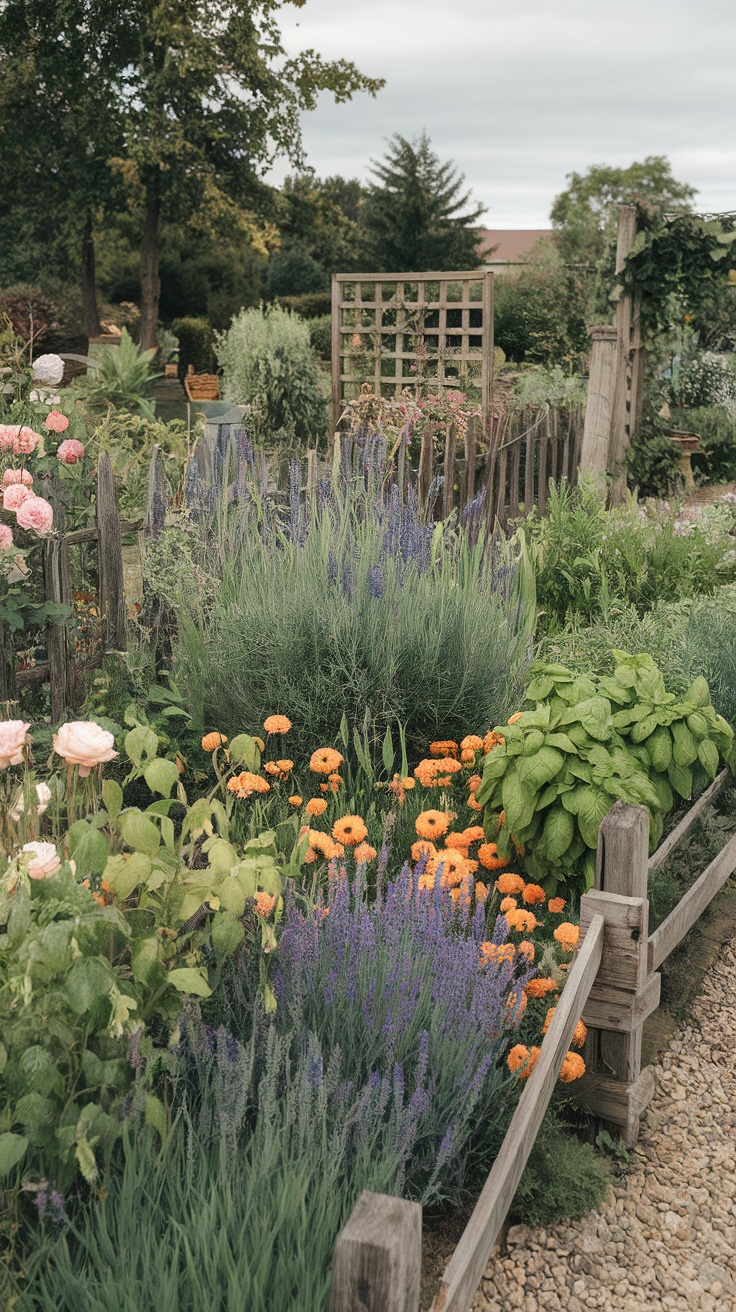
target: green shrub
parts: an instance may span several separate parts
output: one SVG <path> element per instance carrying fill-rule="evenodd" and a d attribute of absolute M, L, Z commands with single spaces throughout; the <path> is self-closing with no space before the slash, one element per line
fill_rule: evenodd
<path fill-rule="evenodd" d="M 638 489 L 639 494 L 644 497 L 667 497 L 681 485 L 680 452 L 676 444 L 661 432 L 643 436 L 637 435 L 628 450 L 626 457 L 626 463 L 629 483 Z"/>
<path fill-rule="evenodd" d="M 139 414 L 150 420 L 155 420 L 155 407 L 147 397 L 151 383 L 162 375 L 152 373 L 151 368 L 154 357 L 153 350 L 142 350 L 124 328 L 119 345 L 105 347 L 100 351 L 98 367 L 89 370 L 85 377 L 75 380 L 71 390 L 88 404 L 92 410 L 103 410 L 111 406 L 120 411 Z"/>
<path fill-rule="evenodd" d="M 233 318 L 230 328 L 217 338 L 217 354 L 223 371 L 222 392 L 224 398 L 238 404 L 251 404 L 265 432 L 282 430 L 300 439 L 314 437 L 325 430 L 327 416 L 326 401 L 306 322 L 277 305 L 263 309 L 245 310 Z"/>
<path fill-rule="evenodd" d="M 632 603 L 641 612 L 663 599 L 674 600 L 712 591 L 717 583 L 733 574 L 729 515 L 724 515 L 722 523 L 714 517 L 687 524 L 679 522 L 675 511 L 666 506 L 640 506 L 633 497 L 624 505 L 608 512 L 594 484 L 584 482 L 573 489 L 564 484 L 558 490 L 551 486 L 547 515 L 530 515 L 520 532 L 528 538 L 530 557 L 535 568 L 537 596 L 543 628 L 552 634 L 576 616 L 588 622 L 596 621 L 618 605 Z"/>
<path fill-rule="evenodd" d="M 650 818 L 650 851 L 656 847 L 663 831 L 663 817 L 672 809 L 676 796 L 686 799 L 716 776 L 721 758 L 732 760 L 733 732 L 711 704 L 707 682 L 702 676 L 696 679 L 679 701 L 666 689 L 662 676 L 649 655 L 630 656 L 615 651 L 618 662 L 612 676 L 588 677 L 554 664 L 536 665 L 525 698 L 535 706 L 498 730 L 504 741 L 487 754 L 477 800 L 486 806 L 486 824 L 497 837 L 499 854 L 509 860 L 517 846 L 523 847 L 527 871 L 551 890 L 557 881 L 581 875 L 585 889 L 593 885 L 599 824 L 617 799 L 647 807 Z"/>
<path fill-rule="evenodd" d="M 210 373 L 215 367 L 215 332 L 207 319 L 191 316 L 175 319 L 171 325 L 171 329 L 178 339 L 178 377 L 182 382 L 192 364 L 195 373 Z"/>
<path fill-rule="evenodd" d="M 278 304 L 284 308 L 296 313 L 305 319 L 309 319 L 322 316 L 331 312 L 331 292 L 312 292 L 298 295 L 281 295 L 276 298 Z"/>
<path fill-rule="evenodd" d="M 563 1114 L 553 1106 L 548 1110 L 532 1149 L 531 1154 L 513 1201 L 511 1213 L 514 1220 L 529 1226 L 549 1226 L 565 1218 L 576 1218 L 601 1204 L 610 1186 L 610 1172 L 604 1159 L 594 1151 L 592 1145 L 582 1142 L 566 1129 Z"/>
<path fill-rule="evenodd" d="M 331 314 L 326 314 L 309 319 L 309 333 L 311 345 L 318 358 L 327 361 L 331 361 L 332 339 L 332 321 Z"/>
<path fill-rule="evenodd" d="M 271 255 L 266 271 L 266 293 L 268 300 L 281 295 L 296 296 L 324 293 L 328 285 L 328 278 L 324 268 L 300 245 L 296 244 L 287 248 L 283 248 Z"/>

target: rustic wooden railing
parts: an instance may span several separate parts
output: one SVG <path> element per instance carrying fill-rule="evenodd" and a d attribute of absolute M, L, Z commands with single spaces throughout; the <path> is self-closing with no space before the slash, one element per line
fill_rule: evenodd
<path fill-rule="evenodd" d="M 656 970 L 690 929 L 736 869 L 736 834 L 732 837 L 664 921 L 650 936 L 648 930 L 647 878 L 683 838 L 727 780 L 725 769 L 649 859 L 647 811 L 618 801 L 600 825 L 595 888 L 581 898 L 579 948 L 536 1063 L 524 1089 L 498 1155 L 461 1238 L 443 1275 L 431 1312 L 467 1312 L 500 1231 L 536 1138 L 579 1016 L 589 1026 L 585 1049 L 586 1073 L 574 1086 L 580 1102 L 594 1115 L 618 1129 L 622 1142 L 629 1148 L 637 1141 L 640 1116 L 655 1089 L 652 1068 L 640 1069 L 643 1020 L 659 1006 L 661 977 Z M 363 1192 L 337 1240 L 334 1251 L 331 1312 L 419 1312 L 421 1266 L 421 1210 L 414 1202 Z"/>

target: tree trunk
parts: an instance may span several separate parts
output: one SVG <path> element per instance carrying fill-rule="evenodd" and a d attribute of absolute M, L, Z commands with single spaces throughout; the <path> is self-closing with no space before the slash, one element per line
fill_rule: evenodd
<path fill-rule="evenodd" d="M 84 331 L 87 338 L 99 336 L 102 332 L 97 300 L 95 254 L 91 212 L 87 210 L 82 242 L 82 294 Z"/>
<path fill-rule="evenodd" d="M 144 232 L 141 254 L 141 306 L 140 339 L 142 348 L 151 348 L 157 346 L 157 332 L 160 289 L 159 264 L 159 234 L 160 204 L 159 181 L 157 176 L 147 190 Z"/>

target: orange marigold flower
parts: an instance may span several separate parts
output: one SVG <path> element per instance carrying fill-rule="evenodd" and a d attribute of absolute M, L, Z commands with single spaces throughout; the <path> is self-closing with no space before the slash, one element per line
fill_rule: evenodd
<path fill-rule="evenodd" d="M 309 829 L 309 841 L 310 847 L 321 853 L 328 861 L 344 854 L 344 849 L 342 845 L 333 841 L 331 836 L 323 832 Z"/>
<path fill-rule="evenodd" d="M 505 914 L 516 909 L 518 905 L 517 900 L 510 896 L 508 896 L 503 898 L 500 904 L 500 909 L 501 913 Z"/>
<path fill-rule="evenodd" d="M 513 1047 L 509 1053 L 507 1061 L 510 1070 L 521 1078 L 528 1078 L 540 1054 L 540 1047 L 533 1046 L 530 1051 L 524 1044 L 518 1044 Z"/>
<path fill-rule="evenodd" d="M 520 909 L 510 911 L 506 916 L 509 929 L 519 932 L 529 933 L 533 931 L 539 923 L 533 913 Z"/>
<path fill-rule="evenodd" d="M 478 902 L 484 902 L 487 898 L 489 894 L 489 887 L 481 881 L 477 881 L 475 885 L 475 897 Z"/>
<path fill-rule="evenodd" d="M 288 774 L 293 770 L 294 764 L 293 760 L 286 758 L 276 760 L 276 765 L 283 774 Z"/>
<path fill-rule="evenodd" d="M 277 776 L 281 773 L 278 766 L 275 762 L 267 762 L 263 767 L 266 773 L 273 776 Z"/>
<path fill-rule="evenodd" d="M 416 862 L 420 860 L 423 856 L 428 859 L 436 854 L 437 848 L 432 842 L 425 840 L 419 840 L 414 843 L 411 848 L 411 852 L 412 860 Z"/>
<path fill-rule="evenodd" d="M 496 843 L 483 843 L 478 850 L 478 858 L 483 866 L 487 869 L 492 870 L 500 869 L 508 864 L 508 860 L 499 856 Z M 515 888 L 514 891 L 520 891 Z"/>
<path fill-rule="evenodd" d="M 303 798 L 299 795 L 293 795 L 288 798 L 289 804 L 294 807 L 301 807 Z"/>
<path fill-rule="evenodd" d="M 252 792 L 263 793 L 270 791 L 270 784 L 260 776 L 244 770 L 240 775 L 234 776 L 227 782 L 227 788 L 240 798 L 247 798 Z"/>
<path fill-rule="evenodd" d="M 483 744 L 483 749 L 485 755 L 496 746 L 501 745 L 505 741 L 502 735 L 494 731 L 489 731 L 484 735 Z"/>
<path fill-rule="evenodd" d="M 545 997 L 548 993 L 553 992 L 558 990 L 558 985 L 554 979 L 547 977 L 535 977 L 526 984 L 525 991 L 528 997 L 537 999 Z"/>
<path fill-rule="evenodd" d="M 262 891 L 256 893 L 254 899 L 256 913 L 263 918 L 267 918 L 270 915 L 276 904 L 276 897 Z"/>
<path fill-rule="evenodd" d="M 523 712 L 517 712 L 512 715 L 507 721 L 508 725 L 513 725 L 517 723 L 522 717 Z"/>
<path fill-rule="evenodd" d="M 467 854 L 470 845 L 464 832 L 451 832 L 446 835 L 445 840 L 445 847 L 459 851 L 464 854 Z"/>
<path fill-rule="evenodd" d="M 275 714 L 267 717 L 264 722 L 263 726 L 266 732 L 270 735 L 287 733 L 292 727 L 292 722 L 284 715 Z"/>
<path fill-rule="evenodd" d="M 475 763 L 476 752 L 471 748 L 462 748 L 460 756 L 461 762 L 469 765 Z"/>
<path fill-rule="evenodd" d="M 430 840 L 440 837 L 447 833 L 450 823 L 450 817 L 447 812 L 431 809 L 420 813 L 415 822 L 415 828 L 419 837 Z"/>
<path fill-rule="evenodd" d="M 209 753 L 214 752 L 217 748 L 226 744 L 228 740 L 227 736 L 215 731 L 206 734 L 201 741 L 202 749 Z"/>
<path fill-rule="evenodd" d="M 330 775 L 337 771 L 342 763 L 344 758 L 339 752 L 331 748 L 322 748 L 315 751 L 310 758 L 309 767 L 313 772 L 321 774 Z"/>
<path fill-rule="evenodd" d="M 534 905 L 539 903 L 543 903 L 546 899 L 546 895 L 544 889 L 536 884 L 530 883 L 525 885 L 522 894 L 522 900 L 528 905 Z"/>
<path fill-rule="evenodd" d="M 579 937 L 579 926 L 573 924 L 569 922 L 564 922 L 556 927 L 553 933 L 554 938 L 559 942 L 565 951 L 572 951 L 578 943 Z"/>
<path fill-rule="evenodd" d="M 426 870 L 419 876 L 418 887 L 419 891 L 433 891 L 435 886 L 436 879 L 435 875 Z"/>
<path fill-rule="evenodd" d="M 496 881 L 495 886 L 498 891 L 503 894 L 518 894 L 523 890 L 525 882 L 521 876 L 509 872 L 500 875 Z M 479 852 L 479 856 L 483 864 L 484 864 L 481 852 Z"/>
<path fill-rule="evenodd" d="M 322 814 L 326 811 L 328 805 L 326 800 L 322 798 L 313 798 L 306 804 L 306 813 L 311 816 L 318 816 Z"/>
<path fill-rule="evenodd" d="M 456 907 L 462 900 L 463 906 L 468 906 L 470 902 L 470 890 L 466 881 L 460 886 L 455 886 L 450 889 L 450 896 L 453 902 Z"/>
<path fill-rule="evenodd" d="M 469 791 L 474 793 L 480 787 L 482 780 L 480 775 L 476 773 L 467 780 L 467 784 Z"/>
<path fill-rule="evenodd" d="M 482 804 L 478 803 L 474 793 L 471 793 L 468 799 L 468 805 L 470 809 L 476 812 L 482 812 L 483 808 Z"/>
<path fill-rule="evenodd" d="M 328 777 L 328 781 L 335 789 L 340 786 L 343 782 L 343 780 L 339 773 L 333 772 Z"/>
<path fill-rule="evenodd" d="M 355 846 L 364 840 L 367 836 L 368 830 L 362 818 L 357 815 L 348 815 L 337 821 L 332 827 L 332 835 L 336 842 L 349 846 Z"/>
<path fill-rule="evenodd" d="M 561 914 L 566 905 L 566 900 L 560 897 L 556 897 L 549 900 L 548 905 L 548 910 L 553 914 Z"/>
<path fill-rule="evenodd" d="M 470 734 L 463 738 L 460 745 L 461 750 L 472 750 L 474 753 L 482 750 L 483 746 L 483 739 L 477 735 Z"/>
<path fill-rule="evenodd" d="M 459 750 L 458 744 L 452 740 L 442 740 L 431 743 L 429 748 L 430 754 L 433 758 L 451 757 L 456 758 L 458 754 Z"/>
<path fill-rule="evenodd" d="M 441 869 L 440 886 L 445 889 L 458 886 L 469 874 L 467 863 L 460 853 L 446 849 L 440 849 L 428 860 L 428 871 L 434 875 Z"/>
<path fill-rule="evenodd" d="M 577 1053 L 569 1051 L 563 1061 L 559 1076 L 559 1079 L 563 1082 L 568 1083 L 580 1078 L 585 1072 L 585 1064 L 581 1056 Z"/>
<path fill-rule="evenodd" d="M 330 789 L 330 785 L 326 782 L 322 782 L 319 786 L 323 793 L 327 793 Z"/>
<path fill-rule="evenodd" d="M 481 943 L 479 951 L 480 952 L 479 967 L 482 968 L 488 965 L 499 965 L 505 963 L 513 962 L 515 955 L 515 950 L 512 944 L 497 945 L 489 941 Z"/>
<path fill-rule="evenodd" d="M 464 837 L 469 845 L 476 842 L 483 842 L 485 836 L 482 826 L 477 825 L 468 827 L 464 831 Z"/>
<path fill-rule="evenodd" d="M 364 841 L 355 846 L 354 853 L 355 860 L 360 864 L 365 864 L 375 859 L 377 855 L 377 850 L 367 842 Z"/>
<path fill-rule="evenodd" d="M 572 1045 L 576 1048 L 582 1048 L 587 1038 L 587 1028 L 584 1022 L 580 1019 L 577 1024 L 572 1037 Z"/>
<path fill-rule="evenodd" d="M 533 962 L 535 955 L 535 948 L 533 943 L 528 940 L 522 940 L 518 946 L 518 952 L 528 960 Z"/>
<path fill-rule="evenodd" d="M 406 790 L 410 790 L 414 788 L 416 783 L 415 779 L 408 776 L 400 780 L 401 786 Z"/>
<path fill-rule="evenodd" d="M 478 869 L 479 865 L 478 861 L 465 857 L 466 866 L 469 872 L 475 873 Z"/>

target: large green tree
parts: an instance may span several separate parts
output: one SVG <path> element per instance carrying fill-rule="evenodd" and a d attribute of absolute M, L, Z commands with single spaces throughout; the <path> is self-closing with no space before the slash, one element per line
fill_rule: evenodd
<path fill-rule="evenodd" d="M 471 193 L 464 190 L 464 179 L 451 161 L 443 163 L 432 149 L 428 136 L 423 132 L 416 140 L 410 141 L 397 134 L 392 137 L 384 159 L 372 162 L 373 181 L 360 214 L 366 260 L 378 272 L 445 270 L 475 268 L 479 263 L 477 224 L 484 207 L 472 204 Z"/>
<path fill-rule="evenodd" d="M 674 178 L 668 159 L 664 156 L 649 156 L 624 168 L 593 164 L 584 174 L 573 172 L 567 176 L 568 186 L 554 200 L 550 214 L 559 250 L 566 263 L 596 268 L 607 255 L 616 235 L 618 207 L 621 203 L 636 203 L 652 214 L 685 212 L 691 209 L 696 189 Z"/>
<path fill-rule="evenodd" d="M 141 339 L 144 346 L 155 345 L 160 295 L 159 246 L 163 222 L 187 223 L 195 213 L 222 215 L 231 229 L 234 210 L 256 209 L 268 193 L 261 179 L 277 155 L 285 155 L 298 167 L 303 161 L 301 113 L 314 108 L 320 91 L 330 91 L 337 101 L 344 101 L 360 90 L 375 93 L 383 82 L 366 77 L 346 60 L 324 61 L 312 50 L 288 56 L 277 20 L 286 0 L 133 0 L 118 9 L 104 0 L 0 0 L 0 18 L 9 20 L 4 33 L 0 21 L 0 50 L 34 50 L 40 42 L 66 41 L 72 24 L 78 35 L 79 79 L 85 83 L 90 59 L 103 47 L 108 50 L 107 79 L 97 107 L 101 115 L 109 115 L 121 141 L 116 151 L 100 150 L 95 135 L 86 140 L 90 157 L 109 166 L 126 187 L 130 205 L 141 220 Z M 80 107 L 65 79 L 64 89 L 66 111 L 75 115 Z M 46 91 L 54 97 L 53 68 L 48 67 Z M 73 164 L 67 172 L 69 190 L 75 189 Z M 300 8 L 307 0 L 291 0 Z"/>

